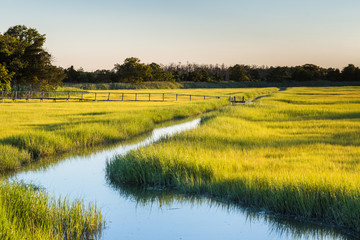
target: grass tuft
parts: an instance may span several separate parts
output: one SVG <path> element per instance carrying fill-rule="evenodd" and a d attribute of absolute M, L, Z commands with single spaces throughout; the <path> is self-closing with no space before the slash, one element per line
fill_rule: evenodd
<path fill-rule="evenodd" d="M 18 183 L 7 183 L 5 182 L 0 185 L 0 238 L 3 239 L 98 239 L 100 236 L 100 231 L 104 226 L 104 221 L 102 216 L 98 209 L 93 204 L 86 207 L 82 201 L 69 202 L 68 200 L 56 199 L 49 198 L 48 194 L 35 186 Z"/>

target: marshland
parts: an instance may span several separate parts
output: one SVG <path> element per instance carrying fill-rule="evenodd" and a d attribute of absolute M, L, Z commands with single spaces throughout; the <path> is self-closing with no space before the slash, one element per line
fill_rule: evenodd
<path fill-rule="evenodd" d="M 225 231 L 227 239 L 236 239 L 238 235 L 256 238 L 299 239 L 303 238 L 356 239 L 359 235 L 359 179 L 358 175 L 359 151 L 359 119 L 360 87 L 303 87 L 302 88 L 216 89 L 186 90 L 193 94 L 223 95 L 223 99 L 169 101 L 161 102 L 46 102 L 30 101 L 1 103 L 2 129 L 1 148 L 3 181 L 1 199 L 3 238 L 20 239 L 30 236 L 40 239 L 86 239 L 90 238 L 115 239 L 119 236 L 129 239 L 160 236 L 165 239 L 171 236 L 188 236 L 192 238 L 201 232 L 204 237 L 210 239 Z M 228 96 L 246 97 L 249 104 L 229 104 Z M 166 126 L 175 124 L 174 129 L 184 127 L 184 121 L 195 125 L 180 133 Z M 191 226 L 202 220 L 209 229 L 200 232 Z M 162 223 L 172 227 L 168 230 L 159 229 Z M 249 223 L 259 231 L 249 232 Z M 141 232 L 136 231 L 137 226 L 145 230 Z M 152 133 L 153 128 L 163 127 Z M 27 225 L 17 224 L 23 220 Z M 196 121 L 187 118 L 196 116 Z M 172 123 L 168 120 L 181 121 Z M 259 229 L 269 229 L 264 232 Z"/>
<path fill-rule="evenodd" d="M 133 184 L 172 189 L 188 194 L 205 195 L 213 198 L 265 209 L 275 214 L 287 215 L 303 221 L 313 221 L 337 227 L 358 236 L 360 231 L 359 172 L 360 155 L 359 88 L 352 87 L 333 88 L 291 88 L 260 99 L 252 104 L 241 106 L 228 106 L 216 112 L 206 114 L 201 127 L 162 141 L 151 146 L 134 151 L 124 156 L 114 157 L 107 165 L 107 174 L 114 184 Z"/>
<path fill-rule="evenodd" d="M 0 239 L 12 240 L 43 239 L 75 240 L 79 239 L 268 239 L 301 240 L 305 239 L 360 240 L 360 98 L 359 35 L 358 30 L 360 1 L 336 1 L 185 1 L 29 1 L 5 1 L 1 4 L 0 33 Z M 19 22 L 31 24 L 39 29 L 17 24 Z"/>

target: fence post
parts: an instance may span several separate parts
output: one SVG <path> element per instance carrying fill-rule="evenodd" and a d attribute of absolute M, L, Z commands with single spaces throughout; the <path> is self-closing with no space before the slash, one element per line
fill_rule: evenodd
<path fill-rule="evenodd" d="M 69 101 L 70 97 L 70 92 L 68 92 L 68 97 L 66 101 Z"/>
<path fill-rule="evenodd" d="M 95 93 L 95 97 L 94 101 L 98 100 L 97 99 L 97 93 Z"/>
<path fill-rule="evenodd" d="M 190 94 L 190 100 L 191 102 L 191 97 L 192 97 Z"/>
<path fill-rule="evenodd" d="M 44 91 L 42 91 L 42 95 L 41 102 L 43 102 L 44 96 Z"/>
<path fill-rule="evenodd" d="M 176 94 L 176 101 L 178 101 L 178 94 Z"/>
<path fill-rule="evenodd" d="M 108 97 L 107 101 L 110 101 L 110 92 L 108 93 Z"/>
<path fill-rule="evenodd" d="M 245 104 L 245 99 L 243 95 L 242 100 Z"/>
<path fill-rule="evenodd" d="M 165 94 L 163 92 L 163 100 L 162 100 L 164 103 L 164 96 Z"/>
<path fill-rule="evenodd" d="M 55 91 L 55 95 L 54 102 L 56 102 L 57 94 Z"/>
<path fill-rule="evenodd" d="M 29 102 L 30 96 L 30 91 L 28 91 L 27 102 Z"/>
<path fill-rule="evenodd" d="M 137 101 L 137 93 L 135 93 L 135 101 Z"/>
<path fill-rule="evenodd" d="M 2 91 L 2 96 L 1 100 L 3 103 L 4 97 L 4 91 Z"/>
<path fill-rule="evenodd" d="M 151 93 L 149 93 L 149 103 L 151 100 Z"/>
<path fill-rule="evenodd" d="M 80 101 L 83 101 L 83 93 L 84 95 L 83 91 L 81 94 L 81 98 Z"/>
<path fill-rule="evenodd" d="M 206 97 L 207 96 L 204 96 L 204 101 Z"/>
<path fill-rule="evenodd" d="M 124 93 L 122 93 L 122 101 L 124 101 Z"/>

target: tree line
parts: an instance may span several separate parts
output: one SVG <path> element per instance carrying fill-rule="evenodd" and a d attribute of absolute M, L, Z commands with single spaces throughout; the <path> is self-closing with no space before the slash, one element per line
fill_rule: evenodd
<path fill-rule="evenodd" d="M 76 83 L 114 83 L 118 82 L 137 83 L 152 81 L 201 82 L 215 82 L 228 81 L 243 82 L 256 81 L 275 82 L 298 81 L 316 81 L 320 80 L 349 82 L 360 81 L 360 68 L 350 64 L 341 70 L 336 68 L 325 68 L 312 64 L 306 64 L 299 66 L 292 67 L 282 66 L 275 67 L 240 65 L 238 64 L 228 67 L 223 64 L 207 65 L 202 65 L 191 63 L 184 64 L 178 63 L 179 64 L 160 65 L 156 63 L 147 64 L 143 63 L 137 58 L 132 57 L 125 59 L 123 64 L 116 64 L 112 70 L 97 70 L 93 72 L 86 72 L 82 69 L 75 70 L 73 66 L 65 70 L 66 77 L 63 82 Z"/>
<path fill-rule="evenodd" d="M 139 59 L 134 57 L 126 58 L 122 64 L 116 63 L 113 69 L 109 70 L 98 70 L 90 72 L 81 69 L 76 69 L 72 66 L 66 69 L 52 65 L 52 57 L 50 53 L 45 50 L 44 45 L 46 38 L 44 34 L 40 34 L 36 29 L 27 27 L 22 25 L 17 25 L 8 29 L 4 34 L 0 34 L 0 90 L 54 90 L 64 82 L 71 83 L 118 83 L 118 82 L 139 84 L 143 82 L 157 81 L 188 82 L 215 82 L 230 81 L 241 82 L 256 81 L 275 82 L 298 81 L 315 81 L 320 80 L 353 82 L 351 81 L 360 81 L 360 68 L 350 64 L 341 70 L 336 68 L 325 68 L 312 64 L 307 64 L 293 67 L 281 66 L 273 67 L 237 64 L 232 66 L 228 66 L 216 64 L 204 65 L 191 63 L 183 64 L 179 63 L 175 64 L 163 65 L 154 62 L 149 64 L 142 63 Z"/>

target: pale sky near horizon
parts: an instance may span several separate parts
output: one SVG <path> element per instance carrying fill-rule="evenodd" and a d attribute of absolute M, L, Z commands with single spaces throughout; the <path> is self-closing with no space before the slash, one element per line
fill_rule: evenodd
<path fill-rule="evenodd" d="M 126 57 L 137 57 L 146 63 L 156 62 L 164 64 L 175 63 L 221 64 L 232 65 L 237 64 L 279 66 L 293 66 L 311 63 L 324 67 L 335 67 L 342 68 L 350 63 L 360 66 L 360 1 L 356 0 L 226 0 L 219 1 L 207 0 L 154 0 L 150 1 L 142 0 L 125 1 L 121 0 L 64 0 L 60 1 L 38 0 L 0 0 L 0 33 L 4 33 L 9 27 L 16 25 L 25 25 L 36 29 L 47 37 L 46 48 L 54 57 L 54 65 L 66 68 L 72 65 L 76 68 L 82 67 L 86 70 L 112 69 L 115 63 L 122 63 Z"/>

